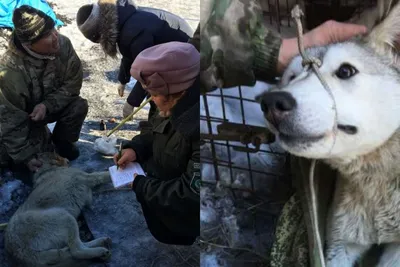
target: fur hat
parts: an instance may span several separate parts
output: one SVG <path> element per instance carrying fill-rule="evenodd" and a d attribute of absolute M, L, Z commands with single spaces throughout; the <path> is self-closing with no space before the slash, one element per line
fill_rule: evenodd
<path fill-rule="evenodd" d="M 100 23 L 100 8 L 98 4 L 94 3 L 95 4 L 86 5 L 82 6 L 78 11 L 76 18 L 77 22 L 77 25 L 79 29 L 86 38 L 92 41 L 92 42 L 99 43 L 100 39 L 100 35 L 98 30 Z"/>
<path fill-rule="evenodd" d="M 21 43 L 33 43 L 37 41 L 48 34 L 54 29 L 55 25 L 55 21 L 49 16 L 40 10 L 39 10 L 27 5 L 23 5 L 14 10 L 13 15 L 14 32 Z"/>
<path fill-rule="evenodd" d="M 118 21 L 118 15 L 116 3 L 116 0 L 100 0 L 96 3 L 82 6 L 78 11 L 76 17 L 77 26 L 85 37 L 95 43 L 100 43 L 103 50 L 108 56 L 115 57 L 117 54 L 117 50 L 116 43 L 118 35 L 117 25 Z"/>
<path fill-rule="evenodd" d="M 188 89 L 194 82 L 200 71 L 200 55 L 194 46 L 188 43 L 180 42 L 169 42 L 145 49 L 137 56 L 131 67 L 130 74 L 142 84 L 144 89 L 156 92 L 162 95 L 167 95 L 177 93 Z"/>

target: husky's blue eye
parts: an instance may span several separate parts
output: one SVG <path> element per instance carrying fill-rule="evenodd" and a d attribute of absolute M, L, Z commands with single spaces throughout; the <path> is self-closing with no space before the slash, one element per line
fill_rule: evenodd
<path fill-rule="evenodd" d="M 335 74 L 338 78 L 343 79 L 348 79 L 352 77 L 353 76 L 358 73 L 358 70 L 350 64 L 345 63 L 343 64 L 342 64 L 336 72 Z"/>

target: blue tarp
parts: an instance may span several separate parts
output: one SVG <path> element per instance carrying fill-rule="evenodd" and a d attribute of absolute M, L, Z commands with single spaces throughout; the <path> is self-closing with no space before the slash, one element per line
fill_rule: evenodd
<path fill-rule="evenodd" d="M 12 21 L 12 17 L 14 9 L 22 5 L 28 5 L 33 7 L 42 11 L 51 17 L 56 22 L 56 26 L 60 26 L 64 25 L 62 21 L 58 20 L 54 12 L 45 0 L 0 0 L 0 28 L 15 28 Z"/>

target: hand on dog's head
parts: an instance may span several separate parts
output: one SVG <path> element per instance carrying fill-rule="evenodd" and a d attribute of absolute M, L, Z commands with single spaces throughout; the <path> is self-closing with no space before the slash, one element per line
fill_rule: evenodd
<path fill-rule="evenodd" d="M 303 157 L 319 159 L 336 158 L 346 160 L 351 160 L 363 155 L 370 153 L 387 142 L 400 127 L 400 117 L 396 115 L 400 109 L 400 81 L 399 77 L 400 69 L 399 51 L 397 46 L 400 33 L 400 2 L 393 9 L 388 16 L 369 33 L 360 39 L 307 50 L 308 54 L 321 60 L 322 65 L 319 69 L 322 77 L 329 86 L 333 99 L 312 70 L 302 67 L 300 57 L 295 58 L 284 73 L 279 88 L 275 88 L 256 98 L 261 104 L 269 129 L 276 134 L 278 142 L 284 149 L 293 154 Z"/>
<path fill-rule="evenodd" d="M 51 166 L 58 167 L 67 167 L 69 164 L 69 160 L 60 156 L 58 153 L 54 152 L 44 152 L 38 154 L 38 160 L 39 160 L 44 164 Z"/>

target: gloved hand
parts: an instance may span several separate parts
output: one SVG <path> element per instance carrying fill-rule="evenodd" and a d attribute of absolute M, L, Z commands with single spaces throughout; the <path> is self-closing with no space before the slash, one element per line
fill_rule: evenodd
<path fill-rule="evenodd" d="M 120 97 L 123 97 L 124 96 L 124 92 L 126 84 L 119 84 L 118 89 L 118 93 Z"/>
<path fill-rule="evenodd" d="M 128 102 L 125 102 L 123 109 L 123 118 L 126 118 L 127 117 L 133 112 L 134 108 L 135 107 L 131 106 Z"/>

